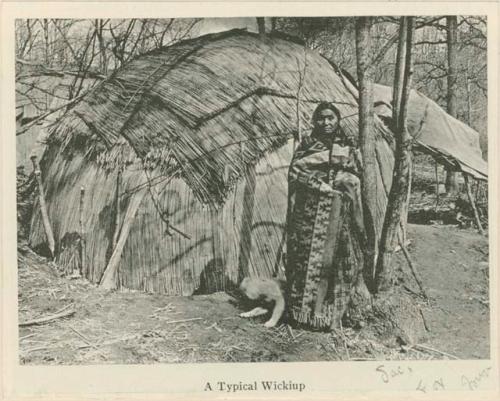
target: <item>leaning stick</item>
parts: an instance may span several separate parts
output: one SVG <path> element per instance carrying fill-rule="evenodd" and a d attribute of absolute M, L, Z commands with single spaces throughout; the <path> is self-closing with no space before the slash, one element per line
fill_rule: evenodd
<path fill-rule="evenodd" d="M 120 229 L 121 214 L 120 205 L 121 185 L 122 177 L 122 173 L 121 169 L 118 169 L 117 174 L 116 181 L 115 204 L 115 228 L 112 241 L 112 247 L 115 248 L 118 240 Z"/>
<path fill-rule="evenodd" d="M 471 189 L 469 181 L 467 174 L 464 173 L 463 175 L 467 193 L 468 198 L 474 213 L 475 220 L 479 231 L 482 235 L 485 235 L 485 232 L 480 221 L 479 215 L 476 206 L 474 199 L 472 195 Z"/>
<path fill-rule="evenodd" d="M 131 200 L 124 218 L 124 220 L 121 231 L 112 255 L 100 281 L 100 287 L 107 289 L 116 289 L 118 285 L 118 268 L 122 253 L 126 243 L 130 229 L 138 209 L 146 192 L 146 188 L 144 188 L 134 196 Z"/>
<path fill-rule="evenodd" d="M 32 165 L 33 163 L 34 173 L 36 178 L 39 191 L 39 201 L 41 210 L 41 214 L 44 227 L 47 239 L 49 249 L 53 258 L 54 256 L 55 246 L 55 242 L 52 229 L 50 223 L 48 215 L 47 208 L 44 195 L 44 189 L 42 180 L 41 176 L 41 172 L 38 164 L 36 155 L 32 155 L 31 157 Z"/>
<path fill-rule="evenodd" d="M 80 240 L 81 262 L 81 274 L 84 278 L 86 273 L 85 257 L 86 253 L 85 244 L 84 219 L 83 210 L 84 206 L 84 202 L 85 188 L 81 186 L 80 191 L 79 216 L 80 234 Z"/>
<path fill-rule="evenodd" d="M 436 160 L 435 162 L 435 183 L 436 187 L 435 188 L 436 192 L 436 196 L 435 211 L 436 213 L 438 207 L 440 198 L 439 191 L 439 187 L 440 183 L 439 183 L 438 164 Z"/>
<path fill-rule="evenodd" d="M 401 249 L 406 259 L 414 278 L 418 285 L 421 292 L 425 299 L 429 299 L 429 298 L 425 290 L 421 279 L 412 261 L 408 251 L 406 248 L 406 246 L 403 242 L 401 238 L 399 231 L 398 234 L 398 238 Z"/>

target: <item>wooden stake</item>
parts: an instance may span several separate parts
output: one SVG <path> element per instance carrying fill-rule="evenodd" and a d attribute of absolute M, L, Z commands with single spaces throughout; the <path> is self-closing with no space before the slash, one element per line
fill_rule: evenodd
<path fill-rule="evenodd" d="M 414 278 L 418 285 L 421 292 L 424 297 L 424 298 L 428 300 L 429 298 L 425 290 L 421 279 L 411 259 L 411 257 L 405 245 L 402 241 L 400 236 L 398 236 L 400 246 L 406 259 Z"/>
<path fill-rule="evenodd" d="M 54 257 L 55 247 L 55 242 L 52 229 L 51 227 L 44 195 L 44 189 L 42 180 L 41 176 L 41 172 L 38 164 L 36 155 L 32 155 L 31 158 L 38 187 L 39 191 L 39 200 L 41 211 L 42 219 L 47 239 L 49 249 L 51 253 L 52 258 Z"/>
<path fill-rule="evenodd" d="M 80 191 L 79 216 L 80 233 L 80 237 L 81 267 L 80 265 L 81 270 L 80 273 L 84 278 L 86 274 L 86 269 L 85 258 L 86 254 L 85 243 L 84 220 L 83 210 L 84 206 L 84 202 L 85 188 L 81 186 Z"/>
<path fill-rule="evenodd" d="M 469 180 L 467 174 L 464 173 L 463 175 L 467 193 L 468 198 L 474 213 L 475 220 L 479 231 L 482 235 L 485 235 L 485 232 L 480 221 L 479 215 L 475 203 L 471 190 Z"/>
<path fill-rule="evenodd" d="M 412 161 L 411 156 L 409 160 L 408 183 L 408 190 L 406 199 L 403 207 L 400 225 L 401 227 L 402 239 L 404 244 L 407 244 L 408 240 L 408 223 L 409 205 L 411 196 L 412 184 Z M 410 152 L 411 154 L 411 149 Z"/>
<path fill-rule="evenodd" d="M 115 201 L 114 200 L 115 206 L 115 228 L 113 237 L 112 242 L 112 246 L 114 250 L 117 243 L 118 238 L 120 231 L 121 212 L 120 205 L 121 187 L 122 175 L 122 171 L 120 167 L 117 172 L 116 182 Z"/>
<path fill-rule="evenodd" d="M 238 268 L 238 283 L 250 274 L 250 264 L 252 245 L 252 227 L 254 219 L 254 211 L 256 180 L 256 166 L 253 164 L 247 167 L 245 183 L 240 231 L 240 236 Z"/>
<path fill-rule="evenodd" d="M 111 257 L 100 281 L 100 287 L 111 290 L 118 288 L 118 268 L 121 257 L 129 232 L 137 211 L 142 201 L 147 190 L 147 188 L 143 188 L 138 192 L 133 195 L 124 217 L 122 228 L 120 232 L 119 237 L 115 246 Z"/>
<path fill-rule="evenodd" d="M 476 203 L 480 198 L 480 194 L 481 182 L 478 180 L 476 180 L 476 187 L 474 199 L 476 200 Z"/>
<path fill-rule="evenodd" d="M 435 173 L 436 191 L 436 196 L 435 211 L 436 213 L 439 203 L 440 199 L 439 192 L 439 179 L 438 168 L 438 164 L 436 160 L 435 163 Z"/>
<path fill-rule="evenodd" d="M 216 276 L 216 286 L 217 288 L 220 282 L 222 288 L 209 289 L 209 291 L 224 291 L 226 282 L 225 260 L 223 247 L 224 243 L 223 239 L 221 237 L 221 233 L 223 225 L 223 209 L 214 207 L 210 208 L 210 212 L 212 239 L 212 247 L 214 264 L 214 268 Z"/>

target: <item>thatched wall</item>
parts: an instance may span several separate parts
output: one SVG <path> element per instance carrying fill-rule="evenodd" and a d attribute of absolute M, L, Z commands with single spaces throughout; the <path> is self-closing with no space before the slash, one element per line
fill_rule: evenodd
<path fill-rule="evenodd" d="M 81 185 L 86 188 L 85 217 L 87 277 L 97 283 L 109 259 L 114 228 L 114 194 L 116 186 L 116 166 L 126 164 L 121 191 L 127 193 L 145 180 L 145 170 L 150 177 L 163 176 L 165 180 L 154 183 L 154 191 L 161 200 L 159 209 L 150 193 L 145 196 L 136 215 L 120 261 L 119 279 L 123 287 L 186 295 L 199 285 L 199 279 L 220 285 L 217 277 L 222 274 L 232 282 L 237 281 L 239 267 L 248 262 L 248 275 L 270 276 L 276 268 L 286 211 L 287 171 L 292 151 L 291 139 L 300 125 L 304 134 L 310 126 L 310 117 L 318 102 L 324 100 L 336 102 L 342 114 L 341 124 L 348 135 L 358 137 L 356 90 L 348 85 L 326 59 L 298 44 L 278 38 L 260 39 L 258 35 L 235 31 L 190 40 L 137 58 L 97 87 L 63 118 L 51 133 L 48 152 L 42 163 L 43 175 L 47 185 L 47 201 L 59 252 L 64 238 L 78 231 L 78 198 Z M 392 177 L 393 155 L 387 140 L 391 140 L 391 134 L 381 121 L 376 118 L 374 132 L 377 142 L 377 158 L 379 165 L 377 207 L 372 211 L 379 236 Z M 41 245 L 45 240 L 39 214 L 33 218 L 32 245 Z M 170 237 L 164 234 L 166 227 L 159 214 L 168 215 L 171 224 L 192 237 L 188 240 L 175 233 Z M 255 200 L 248 196 L 253 180 L 245 176 L 255 168 Z M 130 201 L 124 196 L 120 216 L 124 216 Z M 68 266 L 71 256 L 58 257 Z M 251 250 L 247 236 L 248 229 L 252 232 Z M 68 254 L 77 251 L 74 244 Z"/>
<path fill-rule="evenodd" d="M 156 193 L 164 210 L 169 212 L 169 223 L 189 235 L 191 240 L 174 233 L 170 236 L 166 233 L 167 225 L 160 217 L 151 197 L 147 195 L 142 202 L 135 218 L 122 255 L 120 267 L 120 282 L 123 287 L 173 295 L 191 295 L 200 285 L 200 276 L 204 271 L 213 276 L 223 272 L 229 282 L 237 283 L 242 215 L 245 202 L 245 179 L 238 183 L 222 208 L 214 213 L 214 209 L 200 202 L 182 179 L 175 179 Z M 68 263 L 71 257 L 76 264 L 79 257 L 76 238 L 69 233 L 79 233 L 79 199 L 81 185 L 86 189 L 84 207 L 86 234 L 85 258 L 88 269 L 86 275 L 92 282 L 99 282 L 110 256 L 110 246 L 114 232 L 114 200 L 116 184 L 116 174 L 106 172 L 97 166 L 87 165 L 82 170 L 83 158 L 79 155 L 69 160 L 60 160 L 61 155 L 53 152 L 51 164 L 58 165 L 61 169 L 50 169 L 51 175 L 44 178 L 54 234 L 58 245 L 58 260 L 61 264 Z M 284 229 L 287 200 L 287 175 L 293 144 L 291 140 L 286 145 L 263 158 L 256 166 L 256 197 L 254 207 L 252 231 L 252 249 L 250 253 L 250 275 L 272 277 L 276 263 L 281 261 L 279 251 Z M 136 189 L 145 180 L 141 171 L 135 172 L 131 166 L 123 177 L 122 190 L 125 194 Z M 46 242 L 43 226 L 37 207 L 31 234 L 31 244 L 36 247 Z M 221 272 L 214 270 L 214 261 L 219 255 L 223 256 Z M 124 195 L 121 205 L 121 216 L 125 214 L 130 198 Z M 214 237 L 219 232 L 221 251 L 214 250 Z M 67 270 L 71 272 L 72 263 Z"/>

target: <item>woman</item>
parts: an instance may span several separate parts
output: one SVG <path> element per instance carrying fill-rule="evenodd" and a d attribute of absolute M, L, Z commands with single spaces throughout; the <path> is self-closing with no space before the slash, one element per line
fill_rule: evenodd
<path fill-rule="evenodd" d="M 332 103 L 319 103 L 313 115 L 313 132 L 299 144 L 290 166 L 289 175 L 289 199 L 287 225 L 287 261 L 286 266 L 287 294 L 287 303 L 290 319 L 318 328 L 338 327 L 349 303 L 352 288 L 361 273 L 363 264 L 361 250 L 365 241 L 360 193 L 360 184 L 358 176 L 362 167 L 358 151 L 354 145 L 355 141 L 345 135 L 340 126 L 341 114 Z"/>

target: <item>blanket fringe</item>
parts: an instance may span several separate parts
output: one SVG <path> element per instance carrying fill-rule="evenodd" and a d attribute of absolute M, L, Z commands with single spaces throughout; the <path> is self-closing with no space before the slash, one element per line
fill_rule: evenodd
<path fill-rule="evenodd" d="M 333 323 L 337 320 L 334 315 L 333 308 L 329 307 L 328 306 L 326 314 L 318 315 L 313 314 L 309 311 L 298 308 L 292 308 L 292 314 L 293 318 L 296 322 L 309 325 L 316 328 L 320 328 L 331 327 Z"/>

